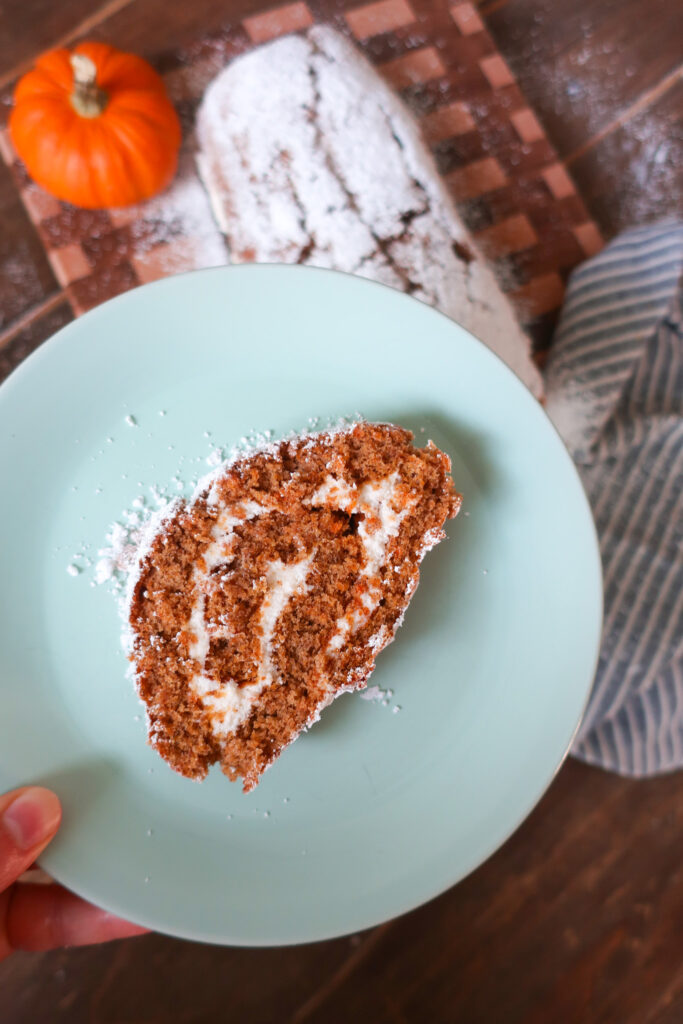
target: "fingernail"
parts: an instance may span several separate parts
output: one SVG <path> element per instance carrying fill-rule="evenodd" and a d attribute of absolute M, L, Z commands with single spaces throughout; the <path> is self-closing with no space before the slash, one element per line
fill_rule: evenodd
<path fill-rule="evenodd" d="M 23 850 L 28 850 L 42 843 L 52 835 L 59 823 L 61 815 L 61 807 L 57 796 L 49 790 L 41 787 L 30 787 L 13 801 L 5 811 L 1 822 L 18 847 Z"/>

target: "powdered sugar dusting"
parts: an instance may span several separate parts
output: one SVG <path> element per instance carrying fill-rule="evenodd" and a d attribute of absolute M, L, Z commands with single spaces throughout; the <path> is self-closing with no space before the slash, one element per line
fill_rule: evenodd
<path fill-rule="evenodd" d="M 593 439 L 600 430 L 600 410 L 606 403 L 597 396 L 579 380 L 570 380 L 549 388 L 546 411 L 553 424 L 564 441 L 573 458 L 588 450 Z"/>
<path fill-rule="evenodd" d="M 377 685 L 373 685 L 360 692 L 360 699 L 380 705 L 384 707 L 392 707 L 392 713 L 397 713 L 401 710 L 401 706 L 397 704 L 392 705 L 392 700 L 395 692 L 391 689 L 383 689 Z"/>
<path fill-rule="evenodd" d="M 214 221 L 206 193 L 196 175 L 191 143 L 181 150 L 177 174 L 168 188 L 139 208 L 139 216 L 132 216 L 129 229 L 135 246 L 136 262 L 145 263 L 153 259 L 155 272 L 152 276 L 168 275 L 185 270 L 224 265 L 227 261 L 227 252 L 223 238 Z"/>
<path fill-rule="evenodd" d="M 279 443 L 296 438 L 307 438 L 311 444 L 326 441 L 330 444 L 340 432 L 351 430 L 355 424 L 363 422 L 363 418 L 358 412 L 351 416 L 329 417 L 320 428 L 298 432 L 294 430 L 276 437 L 272 430 L 260 431 L 255 430 L 241 437 L 237 442 L 227 449 L 215 447 L 206 461 L 213 467 L 211 471 L 199 479 L 189 501 L 194 501 L 201 494 L 208 490 L 207 499 L 211 505 L 216 499 L 213 485 L 235 461 L 258 452 L 269 454 L 276 454 Z M 311 422 L 317 427 L 321 424 L 321 420 L 317 419 Z"/>

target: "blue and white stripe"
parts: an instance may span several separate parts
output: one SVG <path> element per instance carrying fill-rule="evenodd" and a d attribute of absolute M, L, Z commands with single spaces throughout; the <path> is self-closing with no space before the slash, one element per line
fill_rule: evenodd
<path fill-rule="evenodd" d="M 547 408 L 577 463 L 593 510 L 600 539 L 605 585 L 605 621 L 602 647 L 593 693 L 572 753 L 580 758 L 626 774 L 647 775 L 683 766 L 683 315 L 681 309 L 681 274 L 683 270 L 683 224 L 666 223 L 626 233 L 573 273 L 546 373 Z"/>

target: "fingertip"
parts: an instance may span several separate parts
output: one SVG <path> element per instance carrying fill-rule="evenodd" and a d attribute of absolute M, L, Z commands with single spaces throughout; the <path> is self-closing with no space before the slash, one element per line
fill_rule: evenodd
<path fill-rule="evenodd" d="M 39 786 L 30 786 L 20 791 L 16 797 L 4 810 L 2 817 L 2 825 L 18 848 L 23 851 L 28 851 L 49 841 L 58 829 L 62 813 L 61 804 L 56 794 L 47 788 Z"/>

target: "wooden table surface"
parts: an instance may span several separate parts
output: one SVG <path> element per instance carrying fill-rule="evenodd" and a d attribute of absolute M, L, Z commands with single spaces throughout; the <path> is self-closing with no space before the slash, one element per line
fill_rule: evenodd
<path fill-rule="evenodd" d="M 122 1024 L 222 1021 L 324 1024 L 368 1019 L 395 1024 L 566 1024 L 681 1024 L 683 1020 L 683 773 L 646 781 L 624 780 L 569 760 L 534 813 L 500 851 L 462 883 L 421 909 L 363 934 L 315 945 L 277 950 L 223 950 L 155 936 L 105 946 L 37 955 L 17 954 L 0 967 L 0 1021 L 4 1024 L 40 1024 L 53 1021 Z M 592 213 L 608 238 L 627 225 L 681 212 L 680 176 L 683 163 L 683 5 L 672 0 L 481 0 L 480 10 L 559 153 L 568 163 Z M 269 5 L 266 0 L 60 0 L 2 0 L 0 7 L 0 88 L 11 83 L 43 48 L 88 36 L 148 55 L 177 46 L 185 37 L 222 26 Z M 0 163 L 0 380 L 33 348 L 72 318 L 6 169 Z"/>

